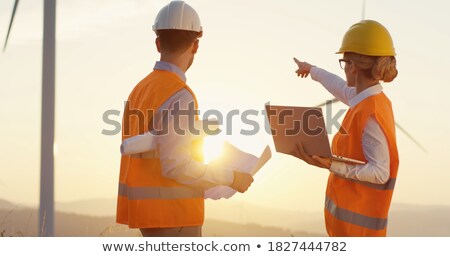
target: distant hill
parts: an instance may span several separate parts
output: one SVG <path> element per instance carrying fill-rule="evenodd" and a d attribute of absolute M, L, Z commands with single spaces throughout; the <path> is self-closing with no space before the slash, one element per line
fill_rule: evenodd
<path fill-rule="evenodd" d="M 450 237 L 450 206 L 426 206 L 401 204 L 397 204 L 392 206 L 390 214 L 388 233 L 391 236 L 443 236 Z"/>
<path fill-rule="evenodd" d="M 61 203 L 57 202 L 54 207 L 59 211 L 69 213 L 73 213 L 83 215 L 104 217 L 105 216 L 114 216 L 116 211 L 116 199 L 90 199 L 92 200 L 73 201 L 75 202 Z"/>
<path fill-rule="evenodd" d="M 251 223 L 269 226 L 274 226 L 290 230 L 298 230 L 305 231 L 316 234 L 326 235 L 325 229 L 323 225 L 323 215 L 320 213 L 273 209 L 250 204 L 237 202 L 228 200 L 223 200 L 219 201 L 206 201 L 206 218 L 221 220 L 229 222 L 242 223 L 244 224 Z"/>
<path fill-rule="evenodd" d="M 226 200 L 220 201 L 206 201 L 206 219 L 204 227 L 204 235 L 213 236 L 326 236 L 322 212 L 307 212 L 280 210 L 268 208 Z M 56 219 L 56 234 L 62 236 L 135 236 L 140 234 L 135 230 L 129 230 L 124 226 L 116 225 L 114 220 L 116 201 L 111 199 L 97 199 L 99 200 L 80 201 L 69 203 L 56 203 L 57 212 Z M 391 208 L 388 231 L 388 236 L 450 236 L 450 206 L 425 206 L 394 203 Z M 0 231 L 7 230 L 13 234 L 18 231 L 26 235 L 37 234 L 37 212 L 31 208 L 27 208 L 23 206 L 17 206 L 6 201 L 0 199 Z"/>
<path fill-rule="evenodd" d="M 253 205 L 232 203 L 225 201 L 216 202 L 208 202 L 206 216 L 211 218 L 242 223 L 252 223 L 275 226 L 292 230 L 299 230 L 321 235 L 326 235 L 323 212 L 307 212 L 284 210 L 271 209 Z M 450 236 L 450 206 L 430 206 L 393 203 L 390 212 L 388 224 L 388 236 Z"/>
<path fill-rule="evenodd" d="M 97 217 L 63 213 L 57 212 L 55 219 L 55 235 L 63 237 L 90 236 L 96 237 L 103 236 L 113 237 L 114 236 L 141 236 L 140 232 L 135 229 L 129 229 L 125 226 L 116 224 L 114 217 Z M 239 224 L 214 220 L 206 220 L 203 230 L 203 236 L 209 236 L 232 237 L 243 237 L 250 236 L 254 237 L 275 236 L 285 237 L 292 236 L 320 236 L 320 235 L 298 231 L 291 231 L 275 227 L 270 227 L 253 224 Z M 37 210 L 26 209 L 12 211 L 0 210 L 0 217 L 4 217 L 0 224 L 0 236 L 38 236 L 38 227 L 37 220 L 38 214 Z"/>
<path fill-rule="evenodd" d="M 0 199 L 0 209 L 9 210 L 13 209 L 19 207 L 7 201 Z"/>
<path fill-rule="evenodd" d="M 211 219 L 206 219 L 203 229 L 203 235 L 206 236 L 234 237 L 290 237 L 294 236 L 299 237 L 317 237 L 324 236 L 324 234 L 318 233 L 319 234 L 296 230 L 292 230 L 284 229 L 274 226 L 264 226 L 257 224 L 240 224 L 229 222 L 220 221 Z"/>
<path fill-rule="evenodd" d="M 58 236 L 138 236 L 139 232 L 135 230 L 129 230 L 124 226 L 116 225 L 113 217 L 96 217 L 71 214 L 57 212 L 55 218 L 55 235 Z M 38 211 L 31 209 L 23 209 L 10 212 L 4 210 L 0 210 L 0 232 L 5 236 L 38 236 Z"/>

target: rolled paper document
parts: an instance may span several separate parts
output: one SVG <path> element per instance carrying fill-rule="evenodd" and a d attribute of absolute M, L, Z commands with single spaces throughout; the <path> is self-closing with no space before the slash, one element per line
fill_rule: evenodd
<path fill-rule="evenodd" d="M 146 132 L 146 133 L 128 138 L 121 143 L 120 150 L 122 155 L 129 155 L 143 153 L 157 149 L 157 140 L 158 135 L 154 135 L 150 132 Z M 204 137 L 210 135 L 218 134 L 219 130 L 219 122 L 216 120 L 207 120 L 205 121 L 201 120 L 197 120 L 194 125 L 195 131 L 189 131 L 188 136 L 192 136 L 194 141 L 198 137 Z"/>
<path fill-rule="evenodd" d="M 146 133 L 129 138 L 123 141 L 121 145 L 120 150 L 122 155 L 130 155 L 135 154 L 142 153 L 154 150 L 156 149 L 156 140 L 155 135 L 151 134 L 150 132 L 146 132 Z"/>
<path fill-rule="evenodd" d="M 242 172 L 246 172 L 254 176 L 268 161 L 271 157 L 271 151 L 269 146 L 267 146 L 259 157 L 253 155 L 242 151 L 228 142 L 225 142 L 224 156 L 221 161 L 219 158 L 216 162 L 226 163 L 235 165 L 234 169 Z M 228 199 L 238 192 L 230 187 L 221 185 L 209 189 L 205 191 L 205 199 L 219 200 L 220 198 Z M 217 163 L 212 163 L 212 165 L 217 165 Z"/>

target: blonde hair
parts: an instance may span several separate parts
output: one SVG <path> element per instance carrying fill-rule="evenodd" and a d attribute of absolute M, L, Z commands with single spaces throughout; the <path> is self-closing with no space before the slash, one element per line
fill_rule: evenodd
<path fill-rule="evenodd" d="M 393 56 L 371 56 L 363 55 L 355 53 L 349 52 L 345 53 L 345 57 L 353 61 L 357 67 L 358 67 L 362 70 L 364 74 L 370 78 L 373 78 L 377 80 L 381 80 L 385 82 L 389 82 L 393 81 L 396 77 L 398 73 L 396 66 L 396 58 Z"/>

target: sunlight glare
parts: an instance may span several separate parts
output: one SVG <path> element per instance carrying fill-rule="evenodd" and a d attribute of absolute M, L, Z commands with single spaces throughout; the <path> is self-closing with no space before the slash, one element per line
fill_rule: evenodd
<path fill-rule="evenodd" d="M 225 141 L 220 135 L 217 135 L 213 136 L 207 136 L 204 138 L 203 147 L 204 159 L 204 163 L 207 164 L 216 159 L 219 158 L 223 151 Z"/>

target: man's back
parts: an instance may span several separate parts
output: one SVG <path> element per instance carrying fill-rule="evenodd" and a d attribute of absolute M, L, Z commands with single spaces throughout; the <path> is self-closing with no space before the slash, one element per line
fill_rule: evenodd
<path fill-rule="evenodd" d="M 135 158 L 131 156 L 122 156 L 120 174 L 119 193 L 117 211 L 117 223 L 126 224 L 133 228 L 146 228 L 192 226 L 197 226 L 203 224 L 204 206 L 203 191 L 177 183 L 175 180 L 164 177 L 161 171 L 161 164 L 159 158 Z M 153 115 L 166 100 L 183 88 L 191 89 L 172 72 L 155 70 L 138 84 L 130 94 L 124 114 L 122 135 L 123 139 L 147 132 L 151 126 Z"/>

